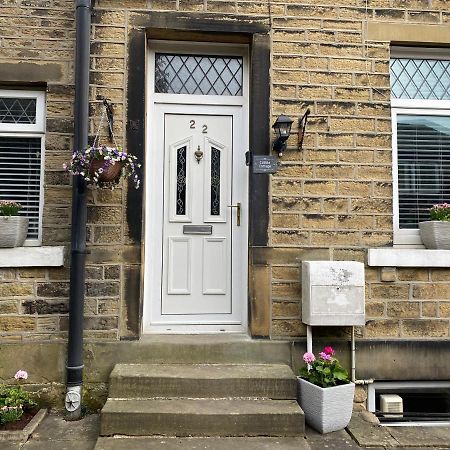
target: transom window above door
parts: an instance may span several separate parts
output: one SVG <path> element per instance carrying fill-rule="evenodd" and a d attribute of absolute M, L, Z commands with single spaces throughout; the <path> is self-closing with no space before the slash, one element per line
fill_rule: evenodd
<path fill-rule="evenodd" d="M 243 96 L 243 58 L 239 56 L 188 55 L 187 54 L 155 53 L 155 93 L 203 95 Z"/>

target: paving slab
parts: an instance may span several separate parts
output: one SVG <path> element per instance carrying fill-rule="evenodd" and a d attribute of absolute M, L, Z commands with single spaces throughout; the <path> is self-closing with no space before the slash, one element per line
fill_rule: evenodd
<path fill-rule="evenodd" d="M 0 449 L 3 450 L 17 450 L 21 449 L 21 445 L 23 445 L 23 444 L 19 442 L 7 441 L 1 441 L 0 444 Z"/>
<path fill-rule="evenodd" d="M 26 443 L 20 448 L 23 450 L 93 450 L 99 433 L 99 415 L 89 415 L 78 421 L 65 421 L 62 414 L 49 414 L 33 433 Z"/>
<path fill-rule="evenodd" d="M 93 450 L 95 446 L 96 440 L 90 440 L 88 441 L 84 440 L 77 440 L 67 441 L 48 439 L 50 440 L 35 440 L 31 439 L 20 448 L 22 450 Z"/>
<path fill-rule="evenodd" d="M 400 426 L 398 427 L 384 427 L 399 444 L 398 445 L 402 447 L 435 447 L 450 448 L 450 426 L 437 426 L 429 427 L 425 426 L 421 427 L 404 427 Z"/>
<path fill-rule="evenodd" d="M 366 447 L 396 447 L 400 446 L 399 442 L 391 435 L 387 427 L 377 426 L 364 419 L 362 414 L 354 412 L 351 420 L 347 428 L 347 430 L 351 437 L 357 442 L 359 446 Z"/>
<path fill-rule="evenodd" d="M 96 414 L 87 415 L 83 419 L 75 421 L 65 421 L 63 415 L 57 414 L 49 414 L 31 436 L 33 440 L 55 440 L 60 441 L 81 440 L 96 440 L 99 434 L 99 416 Z"/>
<path fill-rule="evenodd" d="M 359 446 L 345 430 L 337 431 L 325 434 L 322 434 L 307 426 L 305 432 L 307 442 L 312 450 L 335 449 L 339 450 L 344 449 L 359 449 Z M 383 447 L 379 447 L 375 450 L 383 450 Z"/>
<path fill-rule="evenodd" d="M 95 450 L 133 450 L 152 449 L 175 450 L 186 449 L 197 450 L 244 450 L 310 450 L 310 447 L 304 438 L 273 438 L 257 437 L 253 438 L 249 437 L 242 438 L 236 437 L 200 438 L 140 437 L 112 437 L 110 438 L 102 437 L 98 439 Z"/>

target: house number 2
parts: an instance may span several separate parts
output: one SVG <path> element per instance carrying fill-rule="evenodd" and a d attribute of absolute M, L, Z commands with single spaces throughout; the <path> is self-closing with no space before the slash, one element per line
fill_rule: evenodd
<path fill-rule="evenodd" d="M 190 127 L 190 129 L 194 129 L 196 128 L 196 124 L 195 120 L 191 120 L 189 121 Z M 205 123 L 203 126 L 202 124 L 202 133 L 207 134 L 208 127 Z"/>

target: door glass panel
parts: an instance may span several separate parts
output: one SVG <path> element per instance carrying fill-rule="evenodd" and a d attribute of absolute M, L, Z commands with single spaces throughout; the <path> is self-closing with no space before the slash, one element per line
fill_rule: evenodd
<path fill-rule="evenodd" d="M 186 154 L 187 147 L 183 146 L 177 150 L 177 164 L 176 169 L 177 173 L 176 180 L 177 184 L 176 197 L 176 215 L 186 215 Z"/>
<path fill-rule="evenodd" d="M 211 150 L 211 211 L 211 215 L 216 216 L 220 215 L 220 161 L 221 153 L 219 149 L 212 147 Z"/>
<path fill-rule="evenodd" d="M 155 53 L 155 93 L 162 93 L 208 95 L 242 96 L 243 76 L 243 57 L 200 55 L 191 55 L 160 53 Z"/>

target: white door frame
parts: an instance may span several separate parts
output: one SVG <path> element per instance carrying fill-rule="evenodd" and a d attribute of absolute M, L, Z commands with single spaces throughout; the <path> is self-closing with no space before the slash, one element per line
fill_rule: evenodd
<path fill-rule="evenodd" d="M 172 42 L 150 41 L 148 59 L 146 128 L 145 201 L 145 228 L 143 310 L 142 332 L 146 334 L 155 333 L 188 333 L 247 332 L 248 283 L 248 169 L 245 165 L 245 152 L 248 148 L 248 91 L 248 50 L 246 46 L 224 44 L 176 43 Z M 228 208 L 232 218 L 233 229 L 232 256 L 232 314 L 230 320 L 214 320 L 207 324 L 169 321 L 161 315 L 162 252 L 163 218 L 162 210 L 163 206 L 164 128 L 164 115 L 168 113 L 185 114 L 193 107 L 192 114 L 228 115 L 233 117 L 233 174 L 232 197 L 233 203 L 240 201 L 242 205 L 241 226 L 237 231 L 235 212 Z M 154 93 L 155 51 L 195 54 L 206 54 L 242 56 L 244 61 L 243 96 L 225 96 L 166 94 Z"/>

